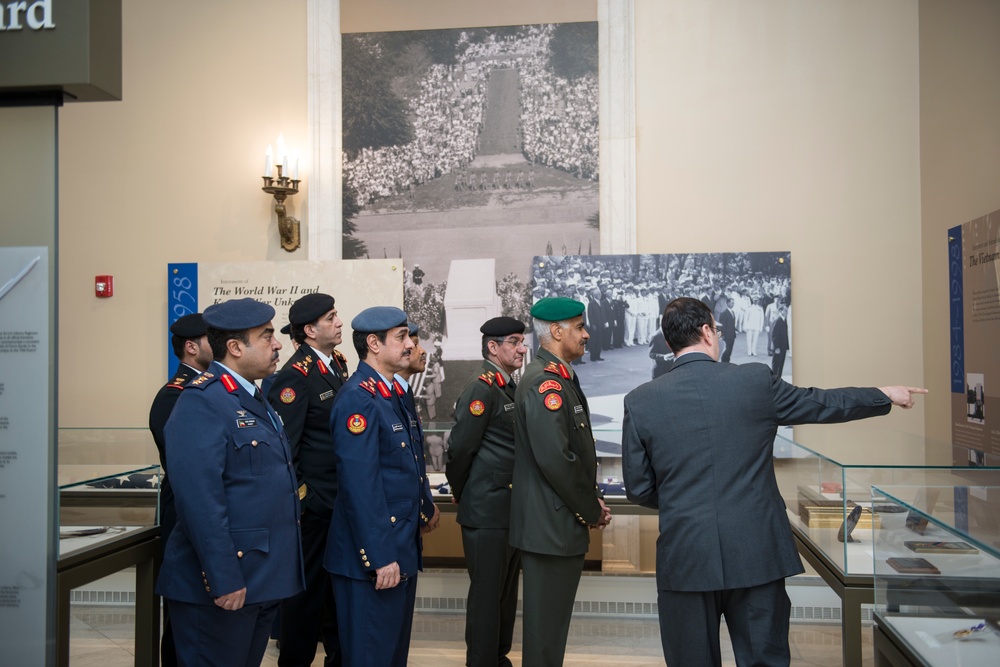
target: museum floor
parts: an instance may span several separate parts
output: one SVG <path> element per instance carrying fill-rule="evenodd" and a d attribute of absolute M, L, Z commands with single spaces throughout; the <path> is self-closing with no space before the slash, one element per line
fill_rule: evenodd
<path fill-rule="evenodd" d="M 596 615 L 575 615 L 571 626 L 565 665 L 569 667 L 602 666 L 650 667 L 663 664 L 656 620 L 609 618 Z M 71 644 L 71 667 L 127 667 L 132 665 L 134 614 L 130 608 L 118 612 L 112 607 L 74 604 L 72 608 Z M 464 615 L 450 612 L 418 612 L 415 616 L 408 664 L 414 667 L 459 667 L 464 665 Z M 792 623 L 790 635 L 792 666 L 838 667 L 842 664 L 840 629 L 839 624 Z M 864 633 L 865 665 L 873 665 L 871 630 L 867 627 Z M 272 640 L 262 663 L 263 667 L 276 667 L 278 652 Z M 726 632 L 723 627 L 723 660 L 727 667 L 735 665 Z M 512 658 L 515 665 L 520 665 L 520 630 L 518 626 Z M 313 664 L 322 666 L 322 657 L 317 657 Z"/>

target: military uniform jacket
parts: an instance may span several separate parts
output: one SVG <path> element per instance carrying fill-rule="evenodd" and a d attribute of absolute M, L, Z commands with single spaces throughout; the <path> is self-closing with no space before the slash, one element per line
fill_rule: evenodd
<path fill-rule="evenodd" d="M 774 435 L 779 425 L 844 422 L 888 413 L 892 403 L 880 390 L 872 388 L 817 389 L 796 387 L 773 375 L 768 365 L 718 363 L 707 354 L 691 353 L 678 357 L 669 373 L 630 392 L 624 400 L 623 447 L 623 471 L 628 499 L 659 511 L 656 570 L 658 589 L 677 591 L 710 591 L 757 586 L 803 572 L 776 480 L 772 457 Z"/>
<path fill-rule="evenodd" d="M 446 473 L 454 497 L 459 502 L 457 520 L 460 525 L 476 528 L 507 529 L 510 521 L 510 501 L 514 462 L 514 437 L 515 391 L 493 364 L 484 360 L 480 374 L 472 377 L 465 385 L 456 403 L 455 424 L 449 437 Z"/>
<path fill-rule="evenodd" d="M 291 448 L 299 485 L 305 485 L 302 507 L 326 518 L 331 516 L 337 491 L 336 467 L 330 428 L 330 414 L 336 394 L 347 380 L 346 361 L 339 352 L 334 352 L 333 365 L 327 366 L 308 345 L 301 345 L 279 372 L 270 386 L 268 396 L 269 403 L 281 415 Z"/>
<path fill-rule="evenodd" d="M 161 468 L 166 472 L 166 457 L 164 443 L 164 427 L 183 389 L 189 381 L 198 376 L 199 372 L 193 368 L 183 363 L 179 363 L 172 379 L 159 390 L 152 403 L 149 415 L 149 427 L 159 454 Z"/>
<path fill-rule="evenodd" d="M 289 446 L 278 415 L 250 395 L 222 366 L 213 362 L 207 371 L 187 384 L 166 426 L 167 459 L 175 495 L 177 523 L 166 546 L 156 592 L 166 598 L 197 604 L 213 604 L 213 599 L 246 587 L 247 604 L 284 599 L 304 589 L 304 582 L 297 487 Z"/>
<path fill-rule="evenodd" d="M 550 555 L 571 556 L 587 553 L 590 538 L 588 526 L 598 522 L 602 515 L 596 483 L 596 458 L 595 443 L 585 399 L 572 380 L 569 371 L 555 355 L 540 347 L 536 357 L 527 367 L 515 394 L 515 450 L 511 504 L 510 544 L 525 551 Z"/>
<path fill-rule="evenodd" d="M 337 466 L 339 489 L 334 505 L 330 534 L 324 558 L 324 567 L 331 573 L 354 579 L 374 578 L 376 569 L 397 561 L 401 573 L 413 577 L 422 566 L 420 551 L 421 502 L 427 483 L 423 473 L 422 454 L 414 444 L 415 434 L 411 429 L 410 417 L 403 405 L 398 383 L 387 384 L 371 366 L 361 361 L 356 371 L 336 396 L 329 422 Z"/>

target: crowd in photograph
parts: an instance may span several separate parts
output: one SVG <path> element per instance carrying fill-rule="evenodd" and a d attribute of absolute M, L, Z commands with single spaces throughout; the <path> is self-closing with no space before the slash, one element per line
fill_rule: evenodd
<path fill-rule="evenodd" d="M 490 74 L 495 69 L 517 68 L 520 76 L 520 102 L 519 137 L 510 150 L 519 150 L 532 165 L 538 164 L 566 171 L 581 179 L 598 179 L 598 85 L 596 73 L 570 82 L 553 74 L 548 63 L 548 47 L 553 25 L 527 26 L 516 35 L 490 36 L 480 42 L 469 43 L 464 33 L 460 40 L 460 54 L 455 65 L 431 65 L 420 82 L 418 94 L 408 102 L 414 137 L 408 144 L 361 149 L 356 156 L 343 155 L 344 173 L 362 208 L 379 199 L 410 192 L 412 188 L 448 174 L 456 174 L 455 189 L 471 190 L 532 188 L 533 171 L 519 170 L 500 174 L 492 170 L 466 170 L 478 153 Z"/>

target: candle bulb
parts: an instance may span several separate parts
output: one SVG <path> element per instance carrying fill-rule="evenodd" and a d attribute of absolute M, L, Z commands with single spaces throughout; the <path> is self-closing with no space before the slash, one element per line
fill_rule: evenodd
<path fill-rule="evenodd" d="M 293 173 L 292 177 L 295 181 L 299 179 L 299 156 L 296 154 L 294 158 L 293 169 Z"/>

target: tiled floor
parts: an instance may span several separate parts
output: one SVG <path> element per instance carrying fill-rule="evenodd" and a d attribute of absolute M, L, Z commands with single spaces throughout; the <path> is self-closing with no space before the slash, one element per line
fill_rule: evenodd
<path fill-rule="evenodd" d="M 626 667 L 650 667 L 663 665 L 656 620 L 612 618 L 576 615 L 571 626 L 565 665 L 569 667 L 619 666 Z M 71 643 L 71 667 L 127 667 L 133 664 L 134 614 L 130 608 L 117 612 L 118 608 L 75 604 L 72 608 Z M 425 612 L 415 615 L 409 661 L 412 667 L 461 667 L 464 663 L 464 614 Z M 839 625 L 815 625 L 798 623 L 793 625 L 790 635 L 792 666 L 839 667 L 842 663 Z M 272 641 L 261 664 L 265 667 L 276 667 L 278 652 Z M 723 627 L 723 659 L 727 667 L 736 665 Z M 864 634 L 866 665 L 873 665 L 870 628 Z M 515 665 L 520 664 L 520 630 L 518 626 L 512 658 Z M 313 665 L 321 665 L 323 659 L 319 656 Z"/>

